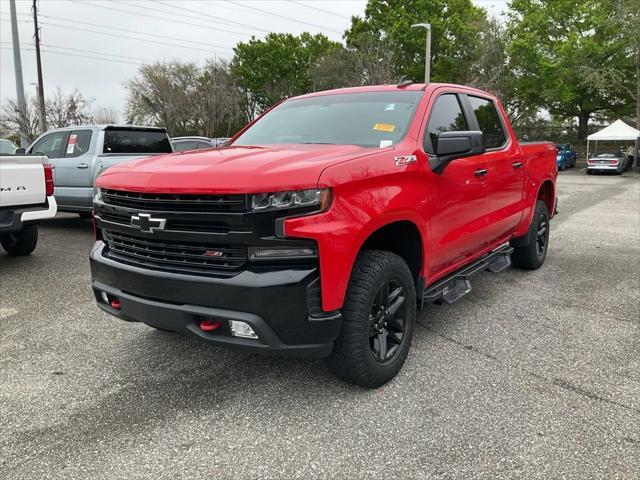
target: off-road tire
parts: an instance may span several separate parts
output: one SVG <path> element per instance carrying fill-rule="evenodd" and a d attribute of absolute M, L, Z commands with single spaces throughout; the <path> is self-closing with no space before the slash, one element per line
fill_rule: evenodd
<path fill-rule="evenodd" d="M 33 252 L 36 247 L 38 239 L 38 228 L 37 224 L 23 226 L 21 231 L 5 235 L 0 238 L 0 243 L 9 256 L 23 256 L 28 255 Z"/>
<path fill-rule="evenodd" d="M 326 360 L 327 367 L 334 375 L 347 382 L 370 388 L 379 387 L 391 380 L 399 371 L 406 360 L 415 327 L 416 309 L 416 297 L 414 281 L 408 266 L 401 257 L 393 253 L 377 250 L 368 250 L 360 253 L 357 258 L 351 274 L 343 309 L 343 319 L 340 333 L 336 341 L 332 352 Z M 402 305 L 404 320 L 404 330 L 402 339 L 391 358 L 381 363 L 375 357 L 370 345 L 370 317 L 375 298 L 382 285 L 390 282 L 401 286 L 404 298 Z"/>
<path fill-rule="evenodd" d="M 527 270 L 535 270 L 542 266 L 545 260 L 548 248 L 549 236 L 549 211 L 545 202 L 538 199 L 534 212 L 530 226 L 526 236 L 528 237 L 527 245 L 519 246 L 514 246 L 514 250 L 511 256 L 512 264 L 517 268 Z M 540 235 L 542 227 L 547 228 L 542 235 L 544 244 L 542 250 L 540 247 Z"/>

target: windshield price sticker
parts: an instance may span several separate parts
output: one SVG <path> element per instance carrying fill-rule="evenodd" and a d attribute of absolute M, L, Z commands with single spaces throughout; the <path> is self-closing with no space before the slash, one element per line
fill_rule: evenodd
<path fill-rule="evenodd" d="M 388 132 L 392 132 L 395 130 L 396 126 L 392 124 L 378 123 L 377 123 L 373 126 L 373 130 L 380 131 Z"/>
<path fill-rule="evenodd" d="M 77 141 L 77 134 L 73 134 L 69 136 L 66 154 L 70 154 L 74 153 L 76 141 Z"/>

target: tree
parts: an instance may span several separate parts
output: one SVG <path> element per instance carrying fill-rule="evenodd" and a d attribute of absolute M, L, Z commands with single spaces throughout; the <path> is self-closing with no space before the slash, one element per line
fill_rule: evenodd
<path fill-rule="evenodd" d="M 391 51 L 391 62 L 397 79 L 402 75 L 407 75 L 418 82 L 424 78 L 425 45 L 425 30 L 412 28 L 413 24 L 427 22 L 431 24 L 432 32 L 432 58 L 431 81 L 463 83 L 467 78 L 469 69 L 478 56 L 482 38 L 481 33 L 486 17 L 485 11 L 477 7 L 469 0 L 368 0 L 364 17 L 353 17 L 351 27 L 345 34 L 347 45 L 355 47 L 370 38 L 387 41 Z"/>
<path fill-rule="evenodd" d="M 322 34 L 312 35 L 305 32 L 298 36 L 290 34 L 270 33 L 262 40 L 252 38 L 249 42 L 237 44 L 234 49 L 235 55 L 230 66 L 233 77 L 247 92 L 259 111 L 287 97 L 306 93 L 312 90 L 311 71 L 334 51 L 341 48 L 340 44 L 332 41 Z"/>
<path fill-rule="evenodd" d="M 609 1 L 595 0 L 512 0 L 508 24 L 510 66 L 515 76 L 515 87 L 522 99 L 531 105 L 547 109 L 554 116 L 578 119 L 578 138 L 583 139 L 587 136 L 588 123 L 594 114 L 619 115 L 629 111 L 629 95 L 625 86 L 629 78 L 622 78 L 618 72 L 629 71 L 631 58 L 623 40 L 623 33 L 619 28 Z M 617 79 L 616 83 L 605 86 L 602 79 Z"/>
<path fill-rule="evenodd" d="M 68 95 L 63 93 L 59 86 L 52 96 L 45 101 L 45 113 L 49 128 L 60 128 L 68 126 L 88 124 L 92 121 L 91 111 L 90 109 L 93 99 L 86 99 L 77 89 Z"/>
<path fill-rule="evenodd" d="M 109 107 L 100 107 L 95 110 L 91 115 L 92 119 L 91 122 L 97 124 L 103 125 L 104 124 L 117 124 L 119 116 L 117 112 L 113 108 Z"/>
<path fill-rule="evenodd" d="M 174 62 L 145 65 L 140 68 L 138 76 L 125 84 L 127 95 L 126 110 L 128 123 L 164 126 L 172 136 L 192 135 L 201 130 L 201 120 L 199 116 L 199 80 L 200 72 L 195 63 L 174 61 Z"/>
<path fill-rule="evenodd" d="M 323 90 L 343 87 L 392 83 L 397 81 L 391 61 L 391 52 L 389 44 L 385 39 L 379 40 L 367 37 L 351 47 L 345 48 L 339 48 L 332 50 L 322 62 L 311 70 L 312 90 Z"/>
<path fill-rule="evenodd" d="M 3 106 L 0 115 L 0 130 L 3 138 L 17 135 L 19 138 L 23 131 L 30 143 L 39 135 L 38 106 L 36 97 L 27 98 L 26 105 L 26 115 L 23 117 L 20 113 L 16 100 L 9 100 L 7 104 Z"/>

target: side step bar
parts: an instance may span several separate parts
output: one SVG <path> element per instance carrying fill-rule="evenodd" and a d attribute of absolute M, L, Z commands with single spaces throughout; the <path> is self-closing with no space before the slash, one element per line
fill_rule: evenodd
<path fill-rule="evenodd" d="M 470 279 L 474 276 L 483 271 L 488 270 L 494 273 L 499 273 L 505 270 L 511 266 L 511 260 L 510 256 L 514 248 L 506 244 L 495 250 L 448 276 L 425 288 L 422 299 L 421 309 L 425 303 L 439 302 L 444 301 L 451 304 L 457 301 L 465 295 L 469 293 L 472 289 Z"/>

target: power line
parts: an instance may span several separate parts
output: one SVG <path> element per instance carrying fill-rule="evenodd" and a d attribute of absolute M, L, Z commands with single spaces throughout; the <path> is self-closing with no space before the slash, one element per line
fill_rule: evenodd
<path fill-rule="evenodd" d="M 192 50 L 196 50 L 225 56 L 223 53 L 213 50 L 176 44 L 172 43 L 133 37 L 119 34 L 107 33 L 89 29 L 84 29 L 80 27 L 56 24 L 48 22 L 43 22 L 42 25 L 50 26 L 59 28 L 68 29 L 75 31 L 82 31 L 107 36 L 113 38 L 113 37 L 122 38 L 140 41 L 155 44 L 164 45 L 181 48 Z"/>
<path fill-rule="evenodd" d="M 229 3 L 262 13 L 287 20 L 321 29 L 342 35 L 343 32 L 331 29 L 320 25 L 314 24 L 300 20 L 295 18 L 289 17 L 271 12 L 267 10 L 262 9 L 252 6 L 245 5 L 239 2 L 231 0 L 225 0 Z"/>
<path fill-rule="evenodd" d="M 139 66 L 143 66 L 145 64 L 139 63 L 131 62 L 123 60 L 110 59 L 84 55 L 77 54 L 66 52 L 60 52 L 52 50 L 46 49 L 48 50 L 42 50 L 42 52 L 62 55 L 93 59 L 104 61 L 108 61 L 112 62 L 130 64 Z M 35 51 L 35 48 L 21 48 L 21 50 L 30 51 Z M 0 49 L 6 50 L 10 50 L 11 47 L 0 46 Z"/>
<path fill-rule="evenodd" d="M 124 29 L 116 27 L 90 23 L 83 20 L 81 24 L 101 28 L 142 35 L 178 41 L 186 43 L 189 43 L 211 47 L 232 50 L 234 48 L 221 45 L 205 43 L 192 40 L 188 40 L 180 38 L 143 32 L 132 30 Z M 75 21 L 53 16 L 40 14 L 40 17 L 55 20 L 75 23 Z"/>
<path fill-rule="evenodd" d="M 147 59 L 136 57 L 131 57 L 123 55 L 107 53 L 98 51 L 78 49 L 74 48 L 61 46 L 57 45 L 45 44 L 40 44 L 45 47 L 65 50 L 69 50 L 84 53 L 88 53 L 127 59 L 140 61 L 146 63 L 155 63 L 155 61 Z"/>
<path fill-rule="evenodd" d="M 340 14 L 327 10 L 322 9 L 312 5 L 309 5 L 301 1 L 289 0 L 290 4 L 291 3 L 297 4 L 316 11 L 335 16 L 342 19 L 350 19 L 350 17 L 346 17 Z"/>
<path fill-rule="evenodd" d="M 241 35 L 250 37 L 252 35 L 247 33 L 230 30 L 223 29 L 221 28 L 195 24 L 196 23 L 187 22 L 179 20 L 172 19 L 146 14 L 130 11 L 132 10 L 126 10 L 113 7 L 109 7 L 101 5 L 98 5 L 82 1 L 84 2 L 76 2 L 78 3 L 98 8 L 121 12 L 123 13 L 162 20 L 168 22 L 174 23 L 178 23 L 210 30 L 219 31 Z"/>
<path fill-rule="evenodd" d="M 232 20 L 224 19 L 208 14 L 184 7 L 180 6 L 173 5 L 167 2 L 159 0 L 155 0 L 159 3 L 178 10 L 183 11 L 187 11 L 197 13 L 201 16 L 203 16 L 234 26 L 239 26 L 243 28 L 261 31 L 266 33 L 270 33 L 270 30 L 265 29 L 244 23 L 238 22 Z M 196 18 L 191 16 L 186 17 L 189 18 Z M 172 11 L 171 15 L 175 15 Z"/>

